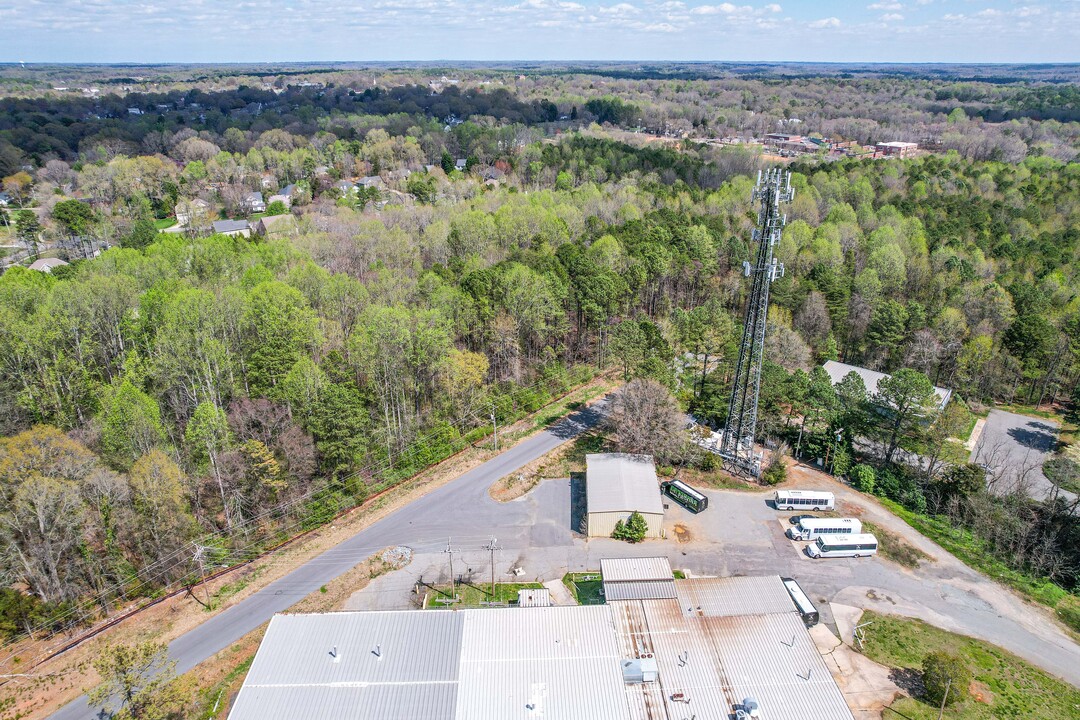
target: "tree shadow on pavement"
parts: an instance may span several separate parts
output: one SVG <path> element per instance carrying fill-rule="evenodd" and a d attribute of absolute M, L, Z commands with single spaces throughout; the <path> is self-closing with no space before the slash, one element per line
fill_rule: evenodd
<path fill-rule="evenodd" d="M 1056 429 L 1043 423 L 1031 422 L 1025 426 L 1008 428 L 1007 434 L 1015 441 L 1022 446 L 1043 452 L 1051 452 L 1057 447 L 1057 435 L 1052 431 Z"/>

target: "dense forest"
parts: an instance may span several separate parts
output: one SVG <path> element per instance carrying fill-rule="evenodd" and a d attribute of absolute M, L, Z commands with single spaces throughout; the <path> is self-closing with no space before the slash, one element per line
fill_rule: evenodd
<path fill-rule="evenodd" d="M 552 140 L 528 125 L 555 121 L 563 106 L 496 92 L 328 89 L 184 95 L 207 111 L 199 129 L 177 127 L 179 115 L 129 115 L 118 98 L 112 118 L 65 122 L 61 105 L 6 99 L 0 133 L 37 165 L 5 178 L 12 200 L 0 229 L 48 247 L 75 235 L 96 238 L 105 252 L 46 273 L 12 266 L 0 280 L 0 527 L 4 548 L 3 631 L 13 636 L 31 628 L 69 626 L 118 599 L 140 596 L 195 573 L 189 541 L 210 544 L 216 562 L 229 563 L 394 483 L 480 437 L 490 412 L 508 421 L 606 368 L 658 381 L 705 424 L 722 425 L 746 287 L 741 271 L 755 217 L 749 198 L 760 155 L 743 150 L 619 141 L 597 128 Z M 1080 583 L 1076 517 L 1062 498 L 1037 503 L 1014 491 L 1004 506 L 944 454 L 945 440 L 977 410 L 995 401 L 1033 405 L 1080 400 L 1080 167 L 1024 144 L 1020 159 L 987 160 L 952 152 L 906 160 L 793 164 L 795 197 L 777 254 L 789 272 L 773 285 L 761 424 L 765 437 L 787 440 L 811 458 L 833 453 L 834 471 L 918 514 L 943 516 L 984 535 L 989 549 L 1020 569 L 1072 589 Z M 224 216 L 243 214 L 244 192 L 295 183 L 290 231 L 249 237 L 156 231 L 177 205 L 199 197 Z M 830 358 L 896 373 L 897 387 L 876 396 L 848 381 L 833 388 L 818 366 Z M 372 174 L 383 176 L 386 188 L 364 203 L 335 189 L 334 180 Z M 956 412 L 930 414 L 930 383 L 956 390 Z M 580 98 L 580 114 L 622 113 L 626 106 Z M 224 110 L 258 102 L 265 111 L 240 122 Z M 710 465 L 708 456 L 678 453 L 663 461 Z M 874 407 L 907 408 L 884 427 Z M 929 456 L 930 467 L 905 462 L 906 452 Z M 880 455 L 859 444 L 863 437 L 880 442 Z M 444 112 L 464 121 L 444 127 Z"/>

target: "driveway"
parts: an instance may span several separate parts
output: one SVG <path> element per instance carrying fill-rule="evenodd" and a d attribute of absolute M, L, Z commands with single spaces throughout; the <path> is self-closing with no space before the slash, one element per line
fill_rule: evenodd
<path fill-rule="evenodd" d="M 1053 421 L 992 409 L 987 418 L 980 437 L 970 457 L 971 462 L 986 465 L 989 469 L 988 482 L 992 491 L 1001 494 L 1011 493 L 1019 490 L 1038 500 L 1044 499 L 1056 489 L 1042 472 L 1042 465 L 1055 450 L 1058 442 L 1059 425 Z M 1074 498 L 1073 494 L 1061 491 L 1061 495 L 1070 499 Z"/>

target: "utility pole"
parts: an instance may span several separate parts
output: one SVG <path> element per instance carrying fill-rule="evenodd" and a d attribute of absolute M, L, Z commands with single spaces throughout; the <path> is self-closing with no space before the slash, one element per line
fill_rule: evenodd
<path fill-rule="evenodd" d="M 491 599 L 493 603 L 495 600 L 495 551 L 497 548 L 497 539 L 492 535 L 488 545 L 484 546 L 484 549 L 490 550 L 491 564 Z"/>
<path fill-rule="evenodd" d="M 495 406 L 493 403 L 490 416 L 493 426 L 494 449 L 497 453 L 498 451 L 497 418 L 496 420 Z"/>
<path fill-rule="evenodd" d="M 199 584 L 204 584 L 204 592 L 206 596 L 206 602 L 203 606 L 209 609 L 211 601 L 208 588 L 204 583 L 206 574 L 205 566 L 206 552 L 211 549 L 207 546 L 196 544 L 194 546 L 194 561 L 199 565 L 200 577 Z M 200 602 L 194 592 L 191 592 L 192 597 L 198 602 Z"/>
<path fill-rule="evenodd" d="M 449 537 L 445 552 L 449 558 L 449 567 L 451 583 L 451 601 L 456 600 L 456 583 L 453 571 L 453 563 L 452 559 L 454 551 L 451 546 L 451 540 Z"/>

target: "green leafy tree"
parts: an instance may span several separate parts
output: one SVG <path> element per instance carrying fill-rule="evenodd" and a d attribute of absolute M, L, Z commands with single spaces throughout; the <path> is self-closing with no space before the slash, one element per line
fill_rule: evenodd
<path fill-rule="evenodd" d="M 456 164 L 453 156 L 448 151 L 443 151 L 440 160 L 440 165 L 443 171 L 448 175 L 454 171 L 456 167 Z"/>
<path fill-rule="evenodd" d="M 283 201 L 279 200 L 275 200 L 267 205 L 265 213 L 266 216 L 278 216 L 288 214 L 288 209 Z"/>
<path fill-rule="evenodd" d="M 933 410 L 935 399 L 935 391 L 929 379 L 922 373 L 908 369 L 903 369 L 879 381 L 877 391 L 872 402 L 879 417 L 877 423 L 877 434 L 884 446 L 886 463 L 891 463 L 897 449 L 904 443 L 917 440 L 924 430 L 927 418 Z"/>
<path fill-rule="evenodd" d="M 77 200 L 65 200 L 56 204 L 52 210 L 52 217 L 72 236 L 85 235 L 94 219 L 94 212 L 87 203 Z"/>
<path fill-rule="evenodd" d="M 159 233 L 153 221 L 148 219 L 141 219 L 134 222 L 129 233 L 121 237 L 121 246 L 126 248 L 143 249 L 147 247 L 157 239 Z"/>
<path fill-rule="evenodd" d="M 933 480 L 930 488 L 943 500 L 956 497 L 964 498 L 984 491 L 986 487 L 986 470 L 980 465 L 973 463 L 967 463 L 950 467 Z"/>
<path fill-rule="evenodd" d="M 648 531 L 648 523 L 640 513 L 635 511 L 630 515 L 625 523 L 621 520 L 617 521 L 612 534 L 612 538 L 626 541 L 633 544 L 639 543 L 644 540 Z"/>
<path fill-rule="evenodd" d="M 115 466 L 121 469 L 127 469 L 141 456 L 147 453 L 164 441 L 165 432 L 161 422 L 160 409 L 156 401 L 131 383 L 128 379 L 124 380 L 108 394 L 101 417 L 101 433 L 100 442 L 102 454 Z"/>
<path fill-rule="evenodd" d="M 950 705 L 959 702 L 968 696 L 968 688 L 972 680 L 972 674 L 968 665 L 960 656 L 943 651 L 927 654 L 923 661 L 922 668 L 926 699 L 934 705 Z"/>
<path fill-rule="evenodd" d="M 96 656 L 92 663 L 101 678 L 101 684 L 87 693 L 91 706 L 101 707 L 112 720 L 169 720 L 182 718 L 191 696 L 191 688 L 176 675 L 175 662 L 168 659 L 168 650 L 166 644 L 147 641 L 134 646 L 120 645 L 108 646 Z"/>
<path fill-rule="evenodd" d="M 31 249 L 35 257 L 38 253 L 37 247 L 42 229 L 42 227 L 35 213 L 30 210 L 23 209 L 16 213 L 15 225 L 17 236 Z"/>
<path fill-rule="evenodd" d="M 858 464 L 851 468 L 848 474 L 854 488 L 863 492 L 873 494 L 875 487 L 876 474 L 872 466 L 862 464 Z"/>
<path fill-rule="evenodd" d="M 646 339 L 639 323 L 632 320 L 623 320 L 611 330 L 608 343 L 608 353 L 622 365 L 624 380 L 629 380 L 633 371 L 644 361 L 646 346 Z"/>

